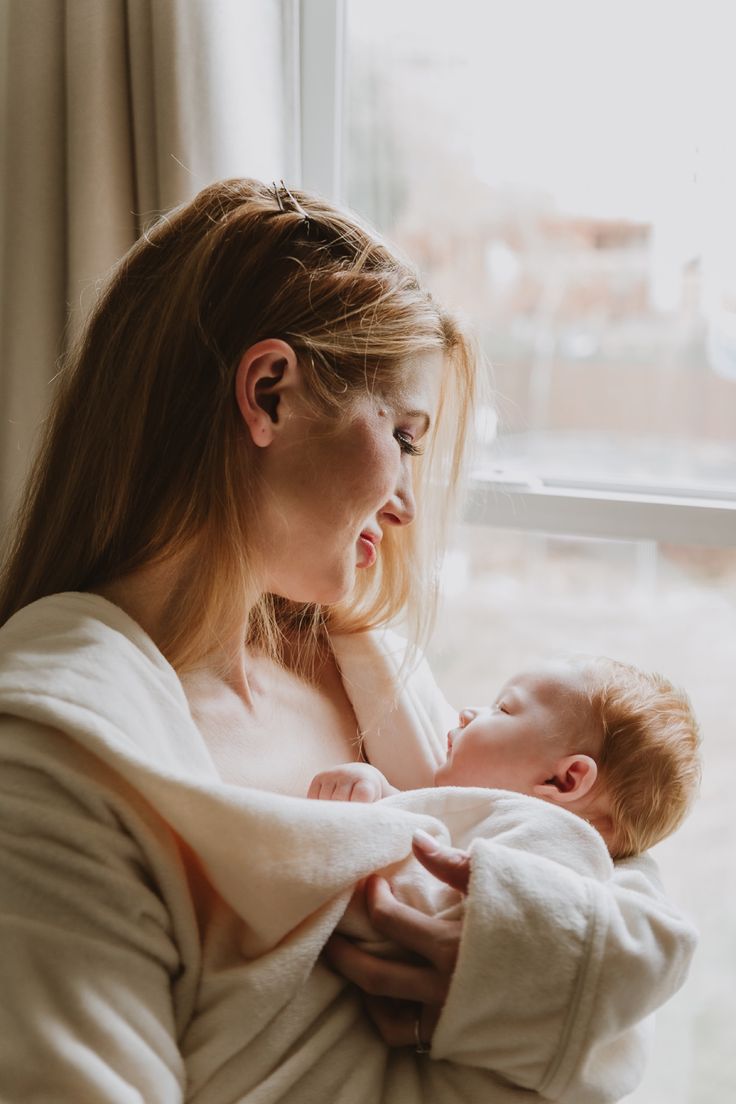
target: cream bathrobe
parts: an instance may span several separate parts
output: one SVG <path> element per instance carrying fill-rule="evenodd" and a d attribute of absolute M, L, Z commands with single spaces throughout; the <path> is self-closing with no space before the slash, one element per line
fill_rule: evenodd
<path fill-rule="evenodd" d="M 611 868 L 600 842 L 582 821 L 549 808 L 550 820 L 535 822 L 538 839 L 555 834 L 555 846 L 534 854 L 508 840 L 528 819 L 527 800 L 474 790 L 425 790 L 371 805 L 306 801 L 223 783 L 192 718 L 178 677 L 142 630 L 120 610 L 96 596 L 64 593 L 23 609 L 0 632 L 0 1099 L 6 1104 L 173 1104 L 184 1100 L 204 1104 L 378 1104 L 487 1102 L 501 1104 L 547 1099 L 581 1104 L 620 1099 L 639 1077 L 648 1029 L 642 1021 L 682 983 L 694 946 L 694 932 L 661 895 L 651 863 L 642 860 Z M 413 830 L 419 826 L 458 843 L 487 832 L 472 845 L 472 874 L 458 964 L 429 1058 L 384 1047 L 362 1012 L 359 995 L 321 962 L 319 952 L 347 906 L 355 880 L 408 856 Z M 448 711 L 425 665 L 414 671 L 394 708 L 388 711 L 400 658 L 394 638 L 368 635 L 335 642 L 339 663 L 373 762 L 400 788 L 427 784 L 442 753 Z M 550 854 L 576 851 L 586 859 L 579 871 Z"/>

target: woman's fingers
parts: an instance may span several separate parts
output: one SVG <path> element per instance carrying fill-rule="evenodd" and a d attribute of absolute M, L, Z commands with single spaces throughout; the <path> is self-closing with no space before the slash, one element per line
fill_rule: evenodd
<path fill-rule="evenodd" d="M 470 856 L 468 852 L 439 844 L 434 838 L 422 829 L 418 829 L 414 834 L 412 844 L 414 856 L 427 870 L 440 880 L 463 893 L 467 893 L 470 876 Z"/>
<path fill-rule="evenodd" d="M 365 882 L 365 900 L 372 926 L 405 952 L 417 957 L 417 963 L 379 958 L 335 934 L 324 949 L 327 960 L 334 969 L 362 990 L 368 1013 L 387 1045 L 397 1047 L 429 1043 L 448 993 L 459 949 L 462 922 L 429 916 L 396 900 L 387 881 L 379 876 L 371 876 Z M 413 846 L 415 856 L 433 875 L 462 892 L 467 892 L 470 873 L 470 858 L 467 852 L 440 845 L 424 832 L 417 832 Z"/>
<path fill-rule="evenodd" d="M 325 955 L 331 966 L 340 974 L 355 984 L 366 994 L 377 997 L 385 997 L 422 1004 L 442 1004 L 446 995 L 446 981 L 433 966 L 420 966 L 377 957 L 363 951 L 354 944 L 340 936 L 334 935 L 325 946 Z"/>
<path fill-rule="evenodd" d="M 396 900 L 386 879 L 379 876 L 372 876 L 366 881 L 365 899 L 372 924 L 381 934 L 392 940 L 403 948 L 430 962 L 444 975 L 452 974 L 457 957 L 461 926 L 460 921 L 450 921 L 428 916 L 417 909 Z"/>
<path fill-rule="evenodd" d="M 439 1016 L 440 1009 L 435 1006 L 422 1006 L 411 1003 L 391 1000 L 386 998 L 365 996 L 363 1001 L 365 1009 L 382 1039 L 391 1047 L 416 1047 L 420 1041 L 425 1047 L 430 1044 Z"/>
<path fill-rule="evenodd" d="M 332 967 L 362 991 L 368 1012 L 381 1036 L 388 1045 L 396 1047 L 429 1043 L 447 996 L 458 954 L 462 922 L 429 916 L 414 908 L 396 900 L 387 881 L 379 876 L 370 876 L 365 883 L 365 901 L 372 925 L 378 932 L 394 942 L 404 952 L 417 957 L 417 963 L 380 958 L 364 951 L 341 936 L 333 935 L 325 949 L 326 958 Z M 449 848 L 435 849 L 433 840 L 428 869 L 440 868 L 447 882 L 448 855 L 451 875 L 460 886 L 466 886 L 469 875 L 469 859 L 466 853 Z"/>
<path fill-rule="evenodd" d="M 391 1047 L 403 1047 L 415 1044 L 415 1024 L 421 1006 L 408 1002 L 391 1000 L 383 997 L 364 996 L 363 1005 L 382 1039 Z"/>

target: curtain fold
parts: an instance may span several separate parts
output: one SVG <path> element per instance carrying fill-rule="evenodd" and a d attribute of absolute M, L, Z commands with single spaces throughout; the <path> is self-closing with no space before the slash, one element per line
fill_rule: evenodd
<path fill-rule="evenodd" d="M 290 38 L 295 9 L 292 0 L 57 0 L 0 0 L 0 140 L 3 159 L 0 233 L 0 526 L 7 523 L 47 408 L 57 364 L 93 302 L 101 279 L 158 213 L 185 201 L 213 179 L 238 175 L 277 179 L 294 171 Z"/>

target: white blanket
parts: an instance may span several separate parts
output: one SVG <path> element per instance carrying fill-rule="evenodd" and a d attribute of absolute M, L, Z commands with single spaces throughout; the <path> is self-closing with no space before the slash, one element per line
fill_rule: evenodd
<path fill-rule="evenodd" d="M 427 790 L 368 806 L 291 798 L 223 784 L 191 716 L 178 677 L 145 634 L 120 610 L 94 595 L 66 594 L 42 600 L 20 612 L 0 631 L 0 1017 L 0 1098 L 5 1102 L 268 1104 L 356 1104 L 481 1101 L 500 1104 L 544 1098 L 580 1104 L 620 1099 L 640 1077 L 647 1032 L 641 1021 L 682 983 L 694 946 L 693 930 L 664 899 L 647 859 L 611 867 L 600 839 L 581 821 L 550 807 L 534 821 L 539 853 L 528 851 L 528 800 L 473 790 Z M 344 911 L 356 880 L 407 856 L 416 826 L 462 843 L 499 815 L 506 828 L 472 845 L 473 872 L 457 969 L 429 1059 L 409 1051 L 388 1052 L 363 1015 L 358 994 L 322 964 L 318 953 Z M 335 642 L 343 677 L 365 735 L 370 759 L 398 786 L 426 785 L 441 752 L 448 711 L 425 665 L 414 671 L 395 707 L 387 706 L 401 656 L 393 638 L 373 634 Z M 584 864 L 574 870 L 561 855 L 569 853 Z"/>

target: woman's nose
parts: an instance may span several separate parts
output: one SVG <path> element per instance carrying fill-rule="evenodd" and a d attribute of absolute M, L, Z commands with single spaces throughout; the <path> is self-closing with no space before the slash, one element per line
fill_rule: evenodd
<path fill-rule="evenodd" d="M 394 493 L 381 511 L 381 518 L 389 524 L 404 525 L 410 524 L 416 516 L 416 503 L 413 488 L 413 479 L 408 465 L 402 467 L 402 472 Z"/>

